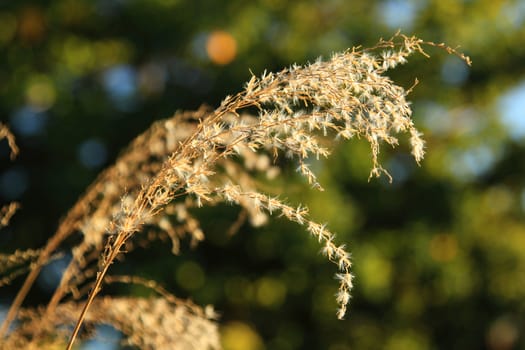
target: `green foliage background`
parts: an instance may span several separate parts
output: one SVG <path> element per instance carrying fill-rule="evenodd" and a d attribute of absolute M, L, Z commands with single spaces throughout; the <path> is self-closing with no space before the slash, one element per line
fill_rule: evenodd
<path fill-rule="evenodd" d="M 309 189 L 291 170 L 287 179 L 271 186 L 277 194 L 285 189 L 291 203 L 308 203 L 316 220 L 329 223 L 341 242 L 348 242 L 353 255 L 356 286 L 347 321 L 336 321 L 334 268 L 319 255 L 317 243 L 298 227 L 278 219 L 258 230 L 245 226 L 232 238 L 223 233 L 238 211 L 234 208 L 215 208 L 197 214 L 205 221 L 206 242 L 193 251 L 185 247 L 181 256 L 172 257 L 167 243 L 133 253 L 124 265 L 114 265 L 116 270 L 159 280 L 180 297 L 190 296 L 199 304 L 213 303 L 221 313 L 225 349 L 525 349 L 525 101 L 525 6 L 521 0 L 397 0 L 259 1 L 96 0 L 17 1 L 0 3 L 0 117 L 12 126 L 22 153 L 14 163 L 9 162 L 7 145 L 0 144 L 0 200 L 20 200 L 23 208 L 0 234 L 0 251 L 42 246 L 67 210 L 97 174 L 135 136 L 155 121 L 181 109 L 194 109 L 204 103 L 215 107 L 225 95 L 239 91 L 252 73 L 274 70 L 358 45 L 372 45 L 381 37 L 390 37 L 398 28 L 427 40 L 460 46 L 473 60 L 472 68 L 438 50 L 430 50 L 431 59 L 416 57 L 390 75 L 408 89 L 416 77 L 421 81 L 412 94 L 415 124 L 426 134 L 428 156 L 418 168 L 404 147 L 383 150 L 383 162 L 394 178 L 393 185 L 384 179 L 367 181 L 371 163 L 368 146 L 359 140 L 337 146 L 331 158 L 316 165 L 326 190 L 322 194 Z M 230 33 L 237 43 L 237 57 L 227 65 L 215 65 L 206 54 L 206 39 L 216 29 Z M 44 303 L 51 293 L 42 279 L 29 296 L 28 304 Z M 6 307 L 22 280 L 0 290 L 0 302 Z M 149 291 L 131 288 L 131 292 L 142 296 Z"/>

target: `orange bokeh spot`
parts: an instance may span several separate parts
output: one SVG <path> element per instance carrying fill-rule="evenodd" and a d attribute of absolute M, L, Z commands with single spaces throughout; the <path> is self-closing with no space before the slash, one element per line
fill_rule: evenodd
<path fill-rule="evenodd" d="M 21 12 L 19 18 L 19 27 L 18 29 L 21 40 L 26 43 L 36 43 L 40 41 L 44 38 L 45 34 L 46 26 L 46 20 L 44 14 L 40 8 L 36 7 L 25 7 Z"/>
<path fill-rule="evenodd" d="M 206 50 L 209 57 L 211 61 L 217 64 L 221 65 L 225 65 L 233 61 L 236 56 L 237 52 L 237 43 L 235 39 L 227 32 L 218 30 L 211 33 L 208 38 L 206 44 Z"/>

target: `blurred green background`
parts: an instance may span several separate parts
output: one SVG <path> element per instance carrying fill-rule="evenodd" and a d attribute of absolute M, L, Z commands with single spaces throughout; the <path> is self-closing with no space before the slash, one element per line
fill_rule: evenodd
<path fill-rule="evenodd" d="M 368 145 L 356 140 L 336 146 L 332 158 L 315 164 L 326 190 L 323 194 L 311 190 L 293 173 L 273 186 L 293 203 L 308 203 L 315 219 L 326 223 L 352 251 L 356 285 L 346 321 L 336 321 L 334 267 L 319 254 L 319 245 L 299 227 L 279 219 L 258 230 L 245 226 L 232 238 L 223 233 L 228 221 L 234 220 L 238 209 L 225 207 L 199 212 L 208 239 L 194 251 L 185 246 L 182 256 L 172 257 L 167 243 L 136 252 L 115 269 L 158 280 L 180 297 L 192 297 L 198 304 L 214 304 L 221 314 L 224 349 L 326 349 L 330 350 L 361 349 L 423 350 L 428 349 L 525 349 L 525 3 L 521 0 L 324 0 L 192 1 L 176 0 L 83 0 L 1 1 L 0 5 L 0 117 L 14 132 L 22 152 L 16 162 L 9 162 L 6 142 L 0 143 L 0 202 L 21 201 L 22 208 L 0 235 L 0 251 L 6 253 L 18 248 L 42 247 L 65 213 L 101 169 L 110 164 L 125 145 L 157 119 L 168 117 L 176 110 L 195 109 L 203 103 L 216 107 L 224 96 L 239 91 L 252 73 L 280 69 L 295 62 L 302 63 L 357 45 L 371 46 L 381 37 L 388 38 L 400 28 L 403 33 L 460 47 L 473 61 L 472 67 L 438 50 L 429 50 L 432 58 L 416 57 L 389 75 L 408 89 L 416 77 L 421 81 L 412 94 L 415 124 L 426 134 L 428 155 L 418 168 L 403 143 L 397 150 L 383 149 L 382 162 L 395 179 L 390 185 L 386 178 L 366 182 L 371 165 Z M 28 306 L 48 300 L 60 263 L 45 272 L 29 296 Z M 19 279 L 0 291 L 0 318 L 23 279 Z M 82 349 L 115 349 L 107 333 L 105 342 L 84 342 Z M 149 291 L 131 286 L 130 292 L 145 296 Z"/>

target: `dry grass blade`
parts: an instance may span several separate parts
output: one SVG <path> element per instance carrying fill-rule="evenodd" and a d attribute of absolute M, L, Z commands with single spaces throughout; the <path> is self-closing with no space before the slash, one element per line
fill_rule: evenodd
<path fill-rule="evenodd" d="M 35 250 L 30 249 L 26 250 L 18 250 L 13 253 L 9 254 L 0 254 L 0 273 L 4 276 L 0 278 L 0 287 L 9 284 L 13 279 L 26 272 L 29 268 L 27 264 L 35 260 L 40 254 L 40 250 Z"/>
<path fill-rule="evenodd" d="M 4 138 L 6 138 L 8 142 L 8 144 L 11 150 L 10 156 L 12 161 L 13 160 L 14 160 L 18 154 L 19 153 L 19 149 L 17 145 L 16 146 L 15 138 L 14 136 L 6 125 L 0 122 L 0 140 Z"/>
<path fill-rule="evenodd" d="M 10 221 L 12 217 L 20 207 L 20 204 L 16 202 L 12 202 L 12 203 L 6 205 L 1 208 L 0 209 L 0 228 L 4 227 L 9 225 L 9 221 Z"/>
<path fill-rule="evenodd" d="M 7 126 L 0 122 L 0 140 L 6 137 L 10 151 L 11 149 L 10 156 L 11 160 L 15 159 L 19 152 L 19 148 L 16 144 L 14 135 L 11 132 Z M 3 206 L 0 210 L 0 228 L 4 227 L 8 225 L 11 218 L 20 207 L 20 204 L 16 202 L 11 203 Z"/>

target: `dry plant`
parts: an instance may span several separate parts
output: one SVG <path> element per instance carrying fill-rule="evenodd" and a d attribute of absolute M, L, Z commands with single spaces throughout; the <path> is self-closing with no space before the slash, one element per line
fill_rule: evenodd
<path fill-rule="evenodd" d="M 154 123 L 151 128 L 135 139 L 112 166 L 103 171 L 62 220 L 56 232 L 41 250 L 20 252 L 0 258 L 0 270 L 5 276 L 0 283 L 7 284 L 20 273 L 13 273 L 13 268 L 30 262 L 28 274 L 9 310 L 0 330 L 6 348 L 37 347 L 44 343 L 66 344 L 65 337 L 70 336 L 67 348 L 71 348 L 83 323 L 86 327 L 82 335 L 89 336 L 90 326 L 99 323 L 111 324 L 125 334 L 129 343 L 145 349 L 220 349 L 215 316 L 212 306 L 201 307 L 176 298 L 154 282 L 131 276 L 108 276 L 110 265 L 136 246 L 146 244 L 156 239 L 170 239 L 174 255 L 180 252 L 180 239 L 188 236 L 194 246 L 205 238 L 199 222 L 191 213 L 201 207 L 226 203 L 239 205 L 242 210 L 237 221 L 232 224 L 231 231 L 235 231 L 246 219 L 254 226 L 265 224 L 269 216 L 276 214 L 303 226 L 320 244 L 327 259 L 337 265 L 339 288 L 336 298 L 338 305 L 337 318 L 343 319 L 351 296 L 352 280 L 350 255 L 344 244 L 338 245 L 327 227 L 309 219 L 307 207 L 289 205 L 274 194 L 264 193 L 254 174 L 263 173 L 270 179 L 280 175 L 274 159 L 283 156 L 297 162 L 297 169 L 314 189 L 323 190 L 308 163 L 308 159 L 328 157 L 327 140 L 362 138 L 370 143 L 372 164 L 370 177 L 390 176 L 379 161 L 380 144 L 385 143 L 396 147 L 398 133 L 408 132 L 412 154 L 418 164 L 424 156 L 424 142 L 411 119 L 411 109 L 406 97 L 410 91 L 393 83 L 384 73 L 400 64 L 415 52 L 425 55 L 422 45 L 440 47 L 470 63 L 469 58 L 442 44 L 437 44 L 398 34 L 388 40 L 381 40 L 371 49 L 356 48 L 304 66 L 295 65 L 276 73 L 264 73 L 260 78 L 253 76 L 242 92 L 225 98 L 217 109 L 202 108 L 193 112 L 176 113 L 173 117 Z M 64 250 L 62 245 L 65 239 L 76 233 L 82 233 L 82 241 L 71 250 L 72 258 L 52 298 L 45 307 L 34 309 L 21 308 L 22 303 L 43 267 Z M 159 298 L 103 297 L 96 299 L 104 283 L 141 283 L 159 293 Z M 14 153 L 16 149 L 12 135 L 2 126 L 0 136 L 7 137 Z M 0 218 L 3 225 L 14 209 L 7 207 Z M 9 327 L 16 318 L 18 324 L 8 333 Z M 74 331 L 66 327 L 75 324 Z"/>
<path fill-rule="evenodd" d="M 10 155 L 11 161 L 15 159 L 19 152 L 18 146 L 16 145 L 15 138 L 7 126 L 0 122 L 0 140 L 5 139 L 7 140 L 10 151 Z M 20 207 L 19 203 L 13 202 L 0 207 L 0 229 L 8 225 L 11 218 Z"/>

